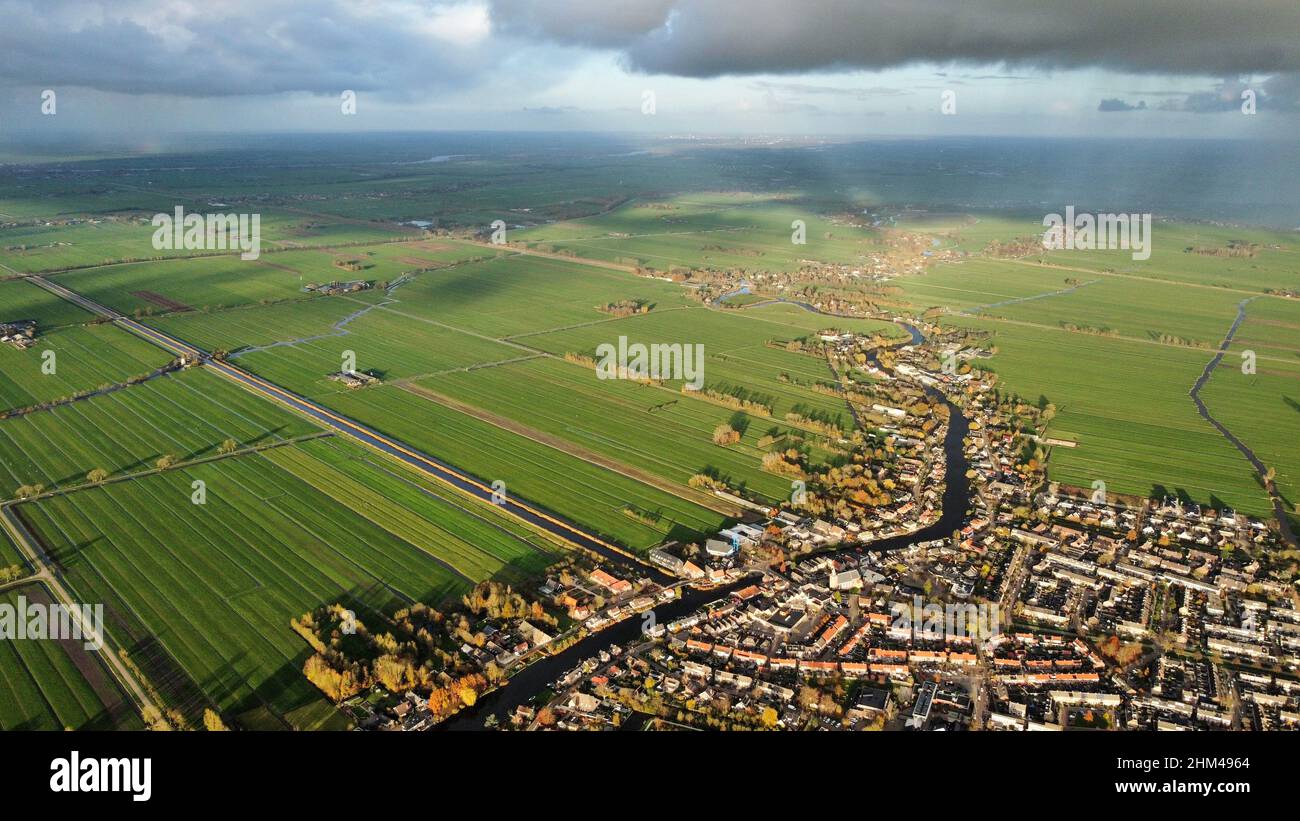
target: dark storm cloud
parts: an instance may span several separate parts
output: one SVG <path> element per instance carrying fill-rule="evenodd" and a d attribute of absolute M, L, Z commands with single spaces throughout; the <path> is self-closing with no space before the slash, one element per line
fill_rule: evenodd
<path fill-rule="evenodd" d="M 491 0 L 494 23 L 501 29 L 569 44 L 618 49 L 631 69 L 701 78 L 729 74 L 798 72 L 855 68 L 877 69 L 919 62 L 1022 65 L 1043 68 L 1100 67 L 1124 71 L 1218 76 L 1300 70 L 1300 4 L 1292 0 L 1233 0 L 1229 2 L 1191 2 L 1187 0 L 925 0 L 797 0 L 621 0 Z"/>
<path fill-rule="evenodd" d="M 474 34 L 475 22 L 463 4 L 401 0 L 360 5 L 334 0 L 223 0 L 219 3 L 175 0 L 103 2 L 76 0 L 0 0 L 0 84 L 56 87 L 70 84 L 112 92 L 218 96 L 302 91 L 338 94 L 343 88 L 401 96 L 411 91 L 463 86 L 499 60 Z"/>
<path fill-rule="evenodd" d="M 178 94 L 196 97 L 307 92 L 337 94 L 342 88 L 399 97 L 470 88 L 501 81 L 533 84 L 574 67 L 577 56 L 567 48 L 612 51 L 632 70 L 695 77 L 879 68 L 920 63 L 1046 68 L 1101 67 L 1114 70 L 1223 77 L 1300 71 L 1300 3 L 1295 0 L 1089 0 L 624 0 L 107 0 L 0 0 L 0 86 L 81 86 L 109 92 Z M 1209 99 L 1189 102 L 1190 107 L 1213 105 Z M 1000 71 L 1003 80 L 1025 75 Z"/>

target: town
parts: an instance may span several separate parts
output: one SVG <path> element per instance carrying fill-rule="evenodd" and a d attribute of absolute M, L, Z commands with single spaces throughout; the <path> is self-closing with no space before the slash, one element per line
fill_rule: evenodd
<path fill-rule="evenodd" d="M 666 580 L 593 559 L 576 558 L 501 612 L 460 621 L 449 643 L 458 675 L 480 676 L 475 697 L 439 709 L 413 692 L 375 690 L 352 701 L 365 729 L 430 729 L 463 710 L 488 727 L 537 730 L 659 728 L 851 730 L 1279 729 L 1300 727 L 1300 613 L 1293 584 L 1295 555 L 1265 521 L 1175 498 L 1139 499 L 1063 487 L 1045 480 L 1045 441 L 1023 422 L 1050 418 L 1051 410 L 1000 393 L 995 373 L 980 369 L 979 339 L 953 337 L 923 323 L 908 345 L 828 331 L 809 344 L 835 365 L 866 433 L 844 447 L 871 453 L 874 469 L 846 495 L 843 478 L 808 476 L 804 494 L 785 508 L 764 509 L 725 487 L 712 492 L 748 506 L 744 519 L 698 544 L 664 543 L 647 555 Z M 504 715 L 470 706 L 498 688 L 509 692 L 520 669 L 566 662 L 554 680 Z M 947 483 L 960 477 L 971 503 L 963 510 L 946 510 Z M 964 420 L 959 448 L 951 453 L 953 420 Z M 854 369 L 873 374 L 870 385 L 853 385 Z M 692 597 L 700 604 L 666 619 Z"/>

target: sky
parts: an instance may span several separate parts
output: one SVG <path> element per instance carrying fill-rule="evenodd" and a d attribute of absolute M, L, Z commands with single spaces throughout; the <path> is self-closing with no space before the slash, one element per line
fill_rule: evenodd
<path fill-rule="evenodd" d="M 51 0 L 0 0 L 0 134 L 108 133 L 141 136 L 176 132 L 462 130 L 573 130 L 682 135 L 906 136 L 953 135 L 1293 138 L 1300 121 L 1300 4 L 1294 0 L 665 0 Z"/>

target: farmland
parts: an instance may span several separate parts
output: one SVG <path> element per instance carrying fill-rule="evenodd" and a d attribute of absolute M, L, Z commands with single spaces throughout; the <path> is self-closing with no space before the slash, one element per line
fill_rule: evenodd
<path fill-rule="evenodd" d="M 791 305 L 770 305 L 729 313 L 688 306 L 676 286 L 573 263 L 517 255 L 420 274 L 393 294 L 393 301 L 372 310 L 351 300 L 316 300 L 303 304 L 258 307 L 220 313 L 178 315 L 156 321 L 160 328 L 211 349 L 229 347 L 240 365 L 304 395 L 321 400 L 383 430 L 393 420 L 367 406 L 374 390 L 353 396 L 324 375 L 340 368 L 342 352 L 354 351 L 358 368 L 460 400 L 672 481 L 682 487 L 695 472 L 713 473 L 774 500 L 788 493 L 788 481 L 758 470 L 762 454 L 753 443 L 770 432 L 790 430 L 787 424 L 759 418 L 737 422 L 748 438 L 736 451 L 711 444 L 711 431 L 736 413 L 679 392 L 677 382 L 659 390 L 597 380 L 588 369 L 552 359 L 572 350 L 583 353 L 622 334 L 643 342 L 694 340 L 706 348 L 706 387 L 722 392 L 744 391 L 771 403 L 777 421 L 789 412 L 845 426 L 849 415 L 842 401 L 810 388 L 832 380 L 824 361 L 768 346 L 767 340 L 803 337 L 829 322 Z M 597 305 L 631 295 L 662 300 L 649 315 L 616 319 L 595 309 Z M 893 324 L 863 320 L 836 320 L 839 325 L 872 332 L 901 333 Z M 484 336 L 514 327 L 530 329 L 495 341 Z M 575 406 L 584 408 L 583 418 L 567 416 Z M 544 323 L 571 328 L 552 332 L 540 326 Z M 666 441 L 675 456 L 659 456 Z M 482 311 L 461 310 L 461 305 L 478 304 Z M 553 407 L 536 397 L 555 396 Z M 494 437 L 511 438 L 498 428 Z M 525 319 L 521 305 L 532 305 Z"/>
<path fill-rule="evenodd" d="M 156 347 L 112 325 L 66 326 L 38 336 L 36 346 L 24 351 L 0 344 L 0 410 L 19 409 L 46 402 L 67 398 L 146 374 L 170 362 L 172 357 Z"/>
<path fill-rule="evenodd" d="M 622 475 L 389 385 L 330 398 L 330 406 L 468 471 L 486 482 L 505 480 L 508 492 L 535 503 L 633 548 L 645 550 L 668 538 L 691 540 L 722 526 L 724 516 Z M 629 505 L 660 517 L 653 525 L 629 518 L 622 510 Z"/>
<path fill-rule="evenodd" d="M 314 432 L 318 429 L 305 420 L 266 403 L 202 370 L 169 375 L 123 390 L 48 410 L 0 421 L 0 494 L 9 499 L 20 486 L 40 484 L 49 489 L 84 483 L 88 472 L 99 468 L 111 477 L 153 469 L 157 460 L 168 455 L 182 462 L 213 456 L 228 438 L 245 447 Z"/>
<path fill-rule="evenodd" d="M 27 730 L 80 730 L 143 729 L 143 723 L 92 652 L 77 641 L 8 640 L 0 642 L 0 731 Z M 53 600 L 41 585 L 34 583 L 0 592 L 0 604 L 16 608 L 20 595 L 29 604 L 49 604 Z"/>
<path fill-rule="evenodd" d="M 152 217 L 159 213 L 173 215 L 175 207 L 180 206 L 188 213 L 220 212 L 259 214 L 261 251 L 313 246 L 363 242 L 397 238 L 413 233 L 390 226 L 353 223 L 256 207 L 228 206 L 214 207 L 206 202 L 164 197 L 159 191 L 142 196 L 155 204 L 153 209 L 124 214 L 118 209 L 110 216 L 90 216 L 55 225 L 39 223 L 0 228 L 0 247 L 6 248 L 5 265 L 12 272 L 35 273 L 81 268 L 108 263 L 194 255 L 194 250 L 154 248 Z M 124 204 L 136 202 L 131 194 L 123 192 Z"/>
<path fill-rule="evenodd" d="M 682 268 L 733 268 L 770 271 L 797 271 L 805 260 L 852 263 L 881 246 L 878 238 L 863 230 L 836 223 L 791 200 L 763 195 L 710 193 L 653 201 L 634 201 L 610 213 L 578 221 L 561 222 L 512 234 L 510 240 L 528 243 L 529 247 L 659 270 Z M 791 242 L 793 222 L 802 219 L 806 228 L 807 245 Z"/>
<path fill-rule="evenodd" d="M 93 317 L 81 309 L 56 297 L 34 284 L 18 279 L 0 280 L 0 322 L 22 320 L 34 320 L 43 331 L 66 325 L 78 325 L 90 321 Z"/>
<path fill-rule="evenodd" d="M 289 619 L 323 603 L 353 601 L 360 613 L 386 613 L 417 600 L 435 602 L 464 591 L 473 580 L 500 573 L 534 572 L 539 565 L 536 539 L 499 521 L 490 508 L 468 510 L 462 504 L 430 496 L 407 479 L 364 462 L 349 448 L 321 442 L 210 463 L 25 504 L 20 512 L 45 543 L 80 597 L 107 603 L 109 628 L 152 681 L 165 683 L 164 696 L 193 718 L 208 704 L 247 727 L 337 728 L 341 718 L 299 674 L 309 648 L 288 628 Z M 192 505 L 191 486 L 196 479 L 207 483 L 206 505 Z M 418 513 L 402 504 L 419 500 Z"/>

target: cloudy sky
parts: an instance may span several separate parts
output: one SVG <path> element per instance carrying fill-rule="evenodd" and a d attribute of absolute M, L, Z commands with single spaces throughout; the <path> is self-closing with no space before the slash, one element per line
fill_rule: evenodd
<path fill-rule="evenodd" d="M 900 135 L 969 134 L 1292 137 L 1300 119 L 1300 4 L 1294 0 L 818 0 L 225 0 L 0 0 L 0 132 L 109 132 L 466 129 L 602 130 L 682 134 Z M 356 93 L 356 114 L 342 113 L 344 91 Z M 53 90 L 54 115 L 42 114 L 42 93 Z M 1254 100 L 1255 116 L 1242 115 L 1246 101 Z"/>

